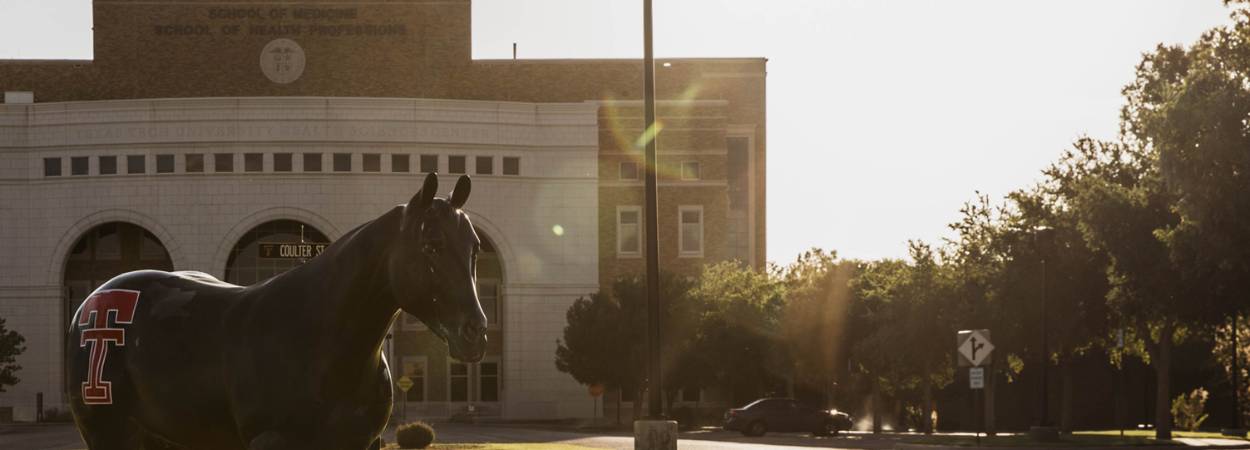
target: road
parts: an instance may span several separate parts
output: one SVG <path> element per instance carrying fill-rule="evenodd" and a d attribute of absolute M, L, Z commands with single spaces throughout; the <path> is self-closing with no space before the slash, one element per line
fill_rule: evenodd
<path fill-rule="evenodd" d="M 436 423 L 437 443 L 508 443 L 564 443 L 598 448 L 626 450 L 633 449 L 633 437 L 622 434 L 590 434 L 500 425 L 476 425 Z M 679 450 L 774 450 L 808 448 L 885 449 L 893 448 L 894 440 L 855 435 L 827 438 L 816 438 L 808 435 L 788 433 L 770 434 L 760 438 L 746 438 L 737 433 L 714 430 L 682 432 L 679 442 Z M 72 424 L 17 424 L 13 425 L 0 425 L 0 450 L 80 450 L 85 448 Z M 387 441 L 394 442 L 393 430 L 388 430 Z"/>

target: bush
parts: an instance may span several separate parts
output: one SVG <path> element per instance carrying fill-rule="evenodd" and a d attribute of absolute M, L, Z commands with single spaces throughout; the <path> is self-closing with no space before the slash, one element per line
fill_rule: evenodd
<path fill-rule="evenodd" d="M 1175 426 L 1182 429 L 1190 431 L 1197 431 L 1201 425 L 1209 416 L 1204 413 L 1205 403 L 1209 394 L 1205 389 L 1199 387 L 1190 393 L 1180 395 L 1172 401 L 1171 411 Z"/>
<path fill-rule="evenodd" d="M 435 438 L 435 433 L 431 426 L 421 421 L 417 421 L 408 424 L 400 425 L 396 431 L 396 440 L 400 448 L 406 449 L 415 448 L 419 449 L 428 447 L 432 444 Z"/>

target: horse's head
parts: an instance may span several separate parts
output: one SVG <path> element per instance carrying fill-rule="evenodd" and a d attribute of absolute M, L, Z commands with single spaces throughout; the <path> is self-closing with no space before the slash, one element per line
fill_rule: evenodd
<path fill-rule="evenodd" d="M 487 322 L 478 298 L 476 283 L 476 260 L 480 247 L 480 241 L 467 215 L 461 209 L 472 190 L 469 176 L 461 176 L 448 199 L 435 198 L 438 182 L 437 174 L 428 174 L 422 188 L 404 208 L 400 239 L 391 255 L 388 265 L 396 299 L 400 308 L 420 319 L 433 332 L 446 342 L 451 356 L 465 362 L 478 362 L 485 353 Z"/>

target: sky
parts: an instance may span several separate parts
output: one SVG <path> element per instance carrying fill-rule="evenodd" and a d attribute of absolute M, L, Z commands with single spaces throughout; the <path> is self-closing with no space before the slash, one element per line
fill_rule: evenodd
<path fill-rule="evenodd" d="M 767 259 L 785 264 L 809 247 L 820 247 L 851 258 L 905 257 L 909 238 L 938 243 L 952 235 L 946 225 L 957 220 L 960 206 L 981 192 L 995 199 L 1040 181 L 1040 171 L 1078 137 L 1116 138 L 1122 86 L 1130 82 L 1141 55 L 1159 44 L 1190 44 L 1206 29 L 1232 23 L 1220 0 L 947 0 L 773 0 L 654 0 L 656 57 L 768 57 L 767 94 Z M 514 41 L 520 58 L 637 58 L 642 56 L 641 0 L 473 0 L 473 57 L 487 59 L 510 58 Z M 0 58 L 47 59 L 91 59 L 90 0 L 0 0 Z"/>

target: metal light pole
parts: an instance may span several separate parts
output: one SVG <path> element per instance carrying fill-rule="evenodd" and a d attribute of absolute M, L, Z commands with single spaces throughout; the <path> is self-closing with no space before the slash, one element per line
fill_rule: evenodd
<path fill-rule="evenodd" d="M 1047 303 L 1048 299 L 1048 260 L 1053 252 L 1053 228 L 1040 226 L 1033 229 L 1036 248 L 1040 254 L 1042 283 L 1041 324 L 1041 390 L 1041 414 L 1038 425 L 1031 428 L 1030 433 L 1033 439 L 1041 441 L 1053 441 L 1058 438 L 1057 430 L 1050 426 L 1048 407 L 1048 369 L 1049 363 Z"/>
<path fill-rule="evenodd" d="M 652 0 L 643 0 L 644 24 L 644 124 L 643 137 L 645 144 L 645 182 L 646 260 L 646 289 L 648 316 L 647 325 L 649 414 L 650 419 L 662 419 L 662 386 L 660 360 L 660 328 L 659 268 L 658 257 L 658 208 L 655 105 L 655 76 L 652 40 Z"/>
<path fill-rule="evenodd" d="M 1048 284 L 1047 275 L 1047 257 L 1049 256 L 1044 254 L 1041 260 L 1042 270 L 1042 302 L 1041 309 L 1042 313 L 1041 322 L 1042 346 L 1041 344 L 1042 356 L 1041 391 L 1042 395 L 1041 410 L 1041 426 L 1049 426 L 1048 411 L 1048 376 L 1049 354 L 1048 350 L 1047 309 Z"/>

